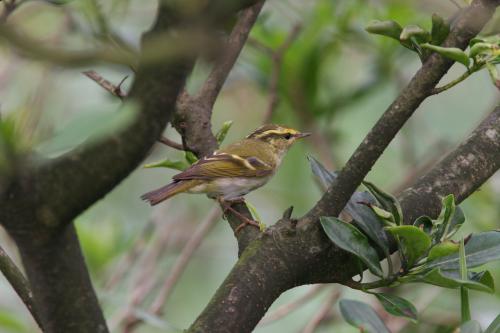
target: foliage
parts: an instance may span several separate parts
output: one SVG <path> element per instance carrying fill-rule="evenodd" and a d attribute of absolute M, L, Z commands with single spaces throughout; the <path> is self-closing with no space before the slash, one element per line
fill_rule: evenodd
<path fill-rule="evenodd" d="M 442 211 L 436 220 L 426 216 L 419 217 L 411 225 L 403 225 L 404 218 L 401 206 L 397 199 L 371 183 L 364 182 L 372 198 L 365 202 L 356 201 L 362 192 L 357 192 L 350 200 L 346 210 L 353 219 L 352 224 L 335 217 L 322 217 L 320 221 L 325 233 L 334 244 L 356 256 L 372 273 L 379 277 L 383 276 L 379 255 L 380 251 L 385 254 L 389 267 L 386 276 L 373 282 L 364 283 L 353 281 L 347 285 L 376 296 L 388 313 L 417 321 L 417 311 L 410 302 L 397 296 L 369 291 L 381 287 L 393 287 L 410 283 L 425 283 L 452 289 L 461 289 L 462 318 L 464 323 L 470 320 L 470 313 L 468 297 L 468 289 L 491 293 L 494 291 L 493 277 L 489 271 L 472 272 L 468 270 L 495 260 L 500 260 L 500 231 L 492 231 L 473 234 L 457 242 L 452 238 L 466 220 L 460 207 L 456 206 L 453 195 L 445 196 L 442 200 Z M 351 311 L 347 316 L 346 303 L 340 307 L 346 321 L 356 326 L 363 325 L 364 329 L 370 330 L 364 325 L 372 325 L 373 310 L 366 305 L 351 301 L 347 304 Z M 336 174 L 331 173 L 316 160 L 310 157 L 312 171 L 319 180 L 326 185 L 334 182 Z M 401 268 L 395 271 L 388 250 L 397 247 L 401 262 Z M 384 243 L 378 238 L 378 234 L 385 234 Z M 379 223 L 370 223 L 378 220 Z"/>
<path fill-rule="evenodd" d="M 462 81 L 473 73 L 485 68 L 488 70 L 493 84 L 500 89 L 500 76 L 496 65 L 500 63 L 500 34 L 495 34 L 488 36 L 480 36 L 472 39 L 469 45 L 470 49 L 468 53 L 458 48 L 440 46 L 450 31 L 449 25 L 443 18 L 436 14 L 432 15 L 432 28 L 430 32 L 417 25 L 409 25 L 403 28 L 396 22 L 391 20 L 381 21 L 373 21 L 367 25 L 366 30 L 371 33 L 388 37 L 397 40 L 402 46 L 411 50 L 417 53 L 423 63 L 430 56 L 431 52 L 435 52 L 445 57 L 462 64 L 466 67 L 466 71 L 463 75 L 442 87 L 437 89 L 439 92 L 448 89 Z"/>

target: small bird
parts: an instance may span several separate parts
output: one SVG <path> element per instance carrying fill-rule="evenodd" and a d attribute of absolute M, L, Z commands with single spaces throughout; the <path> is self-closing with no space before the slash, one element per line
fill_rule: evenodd
<path fill-rule="evenodd" d="M 272 124 L 268 124 L 258 128 L 242 140 L 220 149 L 210 155 L 199 160 L 184 171 L 174 176 L 172 182 L 160 188 L 142 195 L 142 199 L 154 205 L 166 200 L 179 193 L 206 193 L 210 198 L 217 199 L 223 206 L 225 211 L 231 209 L 245 224 L 259 225 L 254 221 L 249 219 L 229 206 L 233 202 L 243 202 L 243 196 L 267 183 L 274 174 L 286 153 L 296 140 L 310 135 L 310 133 L 303 133 L 291 128 Z"/>

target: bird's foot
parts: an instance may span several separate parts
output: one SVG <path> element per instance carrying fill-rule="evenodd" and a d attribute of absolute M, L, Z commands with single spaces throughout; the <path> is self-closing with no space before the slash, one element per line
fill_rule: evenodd
<path fill-rule="evenodd" d="M 232 207 L 231 206 L 232 204 L 237 203 L 243 203 L 245 202 L 244 198 L 238 198 L 229 201 L 225 201 L 221 199 L 218 200 L 221 205 L 223 210 L 223 214 L 226 216 L 228 211 L 232 212 L 235 216 L 237 216 L 240 221 L 242 221 L 242 223 L 236 227 L 234 233 L 237 234 L 247 225 L 252 225 L 260 229 L 261 231 L 261 225 L 259 222 L 249 218 L 244 215 Z"/>

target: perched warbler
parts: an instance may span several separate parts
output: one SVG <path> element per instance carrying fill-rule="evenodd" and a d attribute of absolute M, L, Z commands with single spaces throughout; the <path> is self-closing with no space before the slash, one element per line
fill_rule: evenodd
<path fill-rule="evenodd" d="M 244 139 L 216 151 L 212 155 L 202 158 L 184 171 L 174 176 L 172 182 L 160 188 L 142 195 L 142 199 L 148 201 L 151 205 L 155 205 L 179 193 L 206 193 L 209 197 L 219 200 L 225 208 L 232 211 L 237 215 L 247 224 L 255 224 L 255 222 L 248 219 L 227 205 L 228 202 L 243 201 L 243 196 L 267 183 L 274 174 L 281 163 L 282 159 L 288 150 L 297 139 L 310 135 L 288 127 L 270 124 L 259 127 Z"/>

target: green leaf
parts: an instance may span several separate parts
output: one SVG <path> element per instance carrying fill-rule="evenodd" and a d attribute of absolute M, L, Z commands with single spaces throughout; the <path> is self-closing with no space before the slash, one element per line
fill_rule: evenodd
<path fill-rule="evenodd" d="M 482 333 L 482 330 L 480 325 L 477 321 L 473 320 L 471 320 L 464 323 L 459 327 L 459 331 L 457 332 L 464 333 Z"/>
<path fill-rule="evenodd" d="M 369 333 L 390 333 L 386 326 L 373 309 L 368 305 L 362 302 L 354 300 L 344 299 L 339 302 L 340 311 L 343 317 L 348 323 L 364 332 Z"/>
<path fill-rule="evenodd" d="M 356 227 L 337 218 L 333 217 L 320 217 L 321 224 L 325 232 L 332 242 L 342 249 L 351 253 L 359 257 L 372 273 L 380 277 L 384 274 L 380 265 L 379 258 L 374 248 L 370 245 L 366 236 L 359 231 Z"/>
<path fill-rule="evenodd" d="M 402 241 L 404 255 L 408 262 L 408 267 L 412 267 L 415 262 L 427 252 L 431 244 L 431 239 L 425 232 L 414 226 L 406 225 L 404 226 L 386 227 L 385 229 L 387 230 L 395 236 L 401 237 Z"/>
<path fill-rule="evenodd" d="M 426 43 L 423 44 L 421 44 L 421 47 L 429 49 L 445 57 L 453 60 L 462 64 L 466 67 L 468 68 L 470 59 L 464 51 L 458 48 L 450 47 L 452 48 L 442 47 Z"/>
<path fill-rule="evenodd" d="M 382 223 L 370 209 L 364 204 L 373 204 L 376 202 L 372 195 L 367 192 L 360 192 L 358 191 L 353 194 L 344 209 L 353 219 L 356 226 L 363 231 L 368 238 L 380 247 L 386 256 L 389 254 L 388 242 L 389 244 L 388 236 L 384 229 Z M 337 176 L 337 172 L 331 172 L 324 167 L 321 163 L 311 156 L 307 156 L 313 173 L 317 178 L 322 188 L 327 189 L 333 182 Z"/>
<path fill-rule="evenodd" d="M 408 318 L 414 322 L 418 321 L 417 320 L 417 311 L 413 304 L 403 298 L 394 295 L 382 293 L 373 293 L 381 303 L 386 311 L 391 314 L 397 316 L 404 317 Z"/>
<path fill-rule="evenodd" d="M 387 232 L 384 229 L 384 225 L 383 223 L 366 204 L 371 204 L 375 203 L 375 199 L 367 192 L 355 192 L 349 201 L 344 210 L 353 218 L 353 222 L 358 228 L 362 230 L 364 234 L 380 248 L 387 257 L 389 254 L 389 240 Z"/>
<path fill-rule="evenodd" d="M 365 30 L 370 33 L 375 34 L 386 36 L 395 39 L 399 41 L 400 33 L 401 35 L 402 28 L 397 22 L 390 20 L 382 21 L 376 20 L 372 20 L 365 28 Z"/>
<path fill-rule="evenodd" d="M 409 26 L 405 26 L 401 32 L 399 37 L 401 41 L 409 41 L 412 37 L 413 39 L 414 37 L 418 44 L 427 42 L 430 40 L 430 36 L 429 32 L 417 25 L 407 25 Z"/>
<path fill-rule="evenodd" d="M 437 244 L 431 248 L 427 257 L 427 261 L 429 262 L 438 258 L 450 255 L 457 252 L 459 249 L 459 245 L 456 243 L 449 240 L 447 240 Z"/>
<path fill-rule="evenodd" d="M 393 220 L 393 217 L 391 213 L 375 205 L 369 205 L 369 208 L 380 218 L 384 220 L 391 221 Z"/>
<path fill-rule="evenodd" d="M 216 134 L 215 136 L 218 143 L 220 146 L 224 140 L 233 123 L 233 121 L 229 120 L 230 121 L 225 121 L 222 125 L 220 129 Z"/>
<path fill-rule="evenodd" d="M 441 287 L 453 289 L 457 289 L 461 287 L 465 287 L 469 289 L 473 289 L 479 291 L 491 293 L 494 291 L 494 287 L 492 284 L 491 274 L 489 272 L 484 274 L 479 281 L 469 279 L 465 280 L 461 279 L 459 271 L 454 271 L 442 270 L 439 268 L 435 268 L 425 274 L 412 277 L 413 281 L 411 280 L 405 280 L 408 282 L 424 282 L 430 284 L 436 285 Z"/>
<path fill-rule="evenodd" d="M 394 218 L 394 222 L 399 225 L 403 222 L 403 218 L 401 206 L 395 197 L 388 193 L 383 191 L 376 186 L 372 183 L 363 180 L 363 183 L 367 188 L 374 196 L 380 204 L 383 209 L 388 210 L 392 214 Z"/>
<path fill-rule="evenodd" d="M 308 159 L 310 164 L 311 169 L 313 173 L 317 178 L 319 182 L 321 187 L 325 190 L 331 185 L 336 177 L 337 176 L 335 172 L 331 172 L 325 168 L 322 164 L 313 157 L 311 156 L 307 156 Z"/>
<path fill-rule="evenodd" d="M 479 43 L 475 43 L 470 49 L 469 56 L 474 58 L 477 56 L 481 54 L 491 54 L 493 50 L 494 45 L 488 43 L 478 42 Z"/>
<path fill-rule="evenodd" d="M 167 158 L 167 159 L 160 161 L 147 164 L 144 165 L 144 168 L 156 168 L 161 167 L 173 169 L 181 171 L 184 171 L 189 165 L 186 161 L 182 161 L 178 160 L 173 161 Z"/>
<path fill-rule="evenodd" d="M 429 217 L 424 215 L 417 218 L 413 224 L 416 227 L 423 231 L 427 234 L 431 234 L 431 233 L 433 226 L 433 220 Z"/>
<path fill-rule="evenodd" d="M 35 148 L 40 154 L 52 157 L 59 155 L 74 148 L 82 143 L 91 144 L 104 139 L 115 134 L 130 124 L 135 118 L 137 114 L 137 108 L 135 104 L 130 103 L 126 103 L 123 107 L 118 110 L 114 111 L 85 112 L 77 116 L 65 126 L 61 129 L 50 139 L 41 143 Z"/>
<path fill-rule="evenodd" d="M 388 244 L 389 242 L 387 234 L 383 228 L 383 224 L 365 204 L 373 204 L 376 202 L 372 195 L 367 192 L 360 192 L 358 191 L 353 194 L 344 209 L 353 219 L 356 226 L 364 232 L 367 237 L 380 247 L 387 256 L 389 252 Z M 327 189 L 333 182 L 337 176 L 337 172 L 331 172 L 324 167 L 321 163 L 311 156 L 307 156 L 313 173 L 317 178 L 322 188 Z"/>
<path fill-rule="evenodd" d="M 491 231 L 473 234 L 465 246 L 465 252 L 468 269 L 469 268 L 480 266 L 491 261 L 500 260 L 500 231 Z M 459 258 L 458 254 L 449 255 L 449 256 L 442 257 L 424 265 L 425 268 L 429 268 L 440 267 L 447 270 L 459 270 Z"/>
<path fill-rule="evenodd" d="M 450 27 L 442 17 L 436 14 L 432 14 L 432 21 L 431 38 L 432 44 L 437 45 L 441 45 L 448 35 L 450 30 Z"/>
<path fill-rule="evenodd" d="M 185 154 L 185 158 L 186 160 L 190 165 L 197 162 L 198 160 L 198 159 L 195 154 L 189 151 L 186 151 Z"/>
<path fill-rule="evenodd" d="M 449 227 L 452 218 L 455 212 L 455 205 L 454 198 L 453 194 L 445 196 L 442 200 L 442 209 L 438 219 L 433 222 L 437 227 L 436 232 L 434 236 L 434 242 L 438 242 L 444 239 L 448 233 Z"/>
<path fill-rule="evenodd" d="M 499 314 L 488 327 L 485 331 L 484 333 L 496 333 L 500 332 L 500 314 Z"/>
<path fill-rule="evenodd" d="M 449 238 L 454 235 L 465 222 L 465 216 L 462 209 L 461 210 L 460 206 L 456 206 L 455 209 L 454 213 L 449 224 L 448 231 L 446 237 L 447 238 Z"/>

